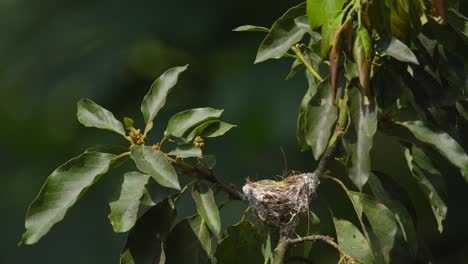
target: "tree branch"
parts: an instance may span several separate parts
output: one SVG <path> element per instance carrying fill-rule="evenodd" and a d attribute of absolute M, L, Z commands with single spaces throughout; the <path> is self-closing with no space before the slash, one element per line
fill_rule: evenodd
<path fill-rule="evenodd" d="M 311 236 L 307 236 L 294 239 L 289 239 L 285 236 L 281 237 L 279 242 L 275 250 L 274 263 L 275 264 L 282 264 L 284 263 L 285 255 L 289 247 L 292 245 L 305 242 L 306 241 L 318 241 L 316 240 L 322 241 L 337 249 L 340 254 L 340 256 L 344 256 L 345 258 L 349 258 L 341 249 L 338 244 L 334 241 L 334 239 L 328 236 L 318 235 L 309 235 Z"/>
<path fill-rule="evenodd" d="M 206 180 L 214 184 L 220 188 L 228 194 L 231 199 L 243 201 L 244 200 L 244 195 L 238 191 L 235 186 L 231 184 L 227 185 L 218 179 L 211 168 L 210 170 L 196 166 L 192 166 L 181 159 L 175 159 L 168 157 L 168 160 L 173 164 L 181 169 L 181 173 L 188 176 L 201 180 Z"/>

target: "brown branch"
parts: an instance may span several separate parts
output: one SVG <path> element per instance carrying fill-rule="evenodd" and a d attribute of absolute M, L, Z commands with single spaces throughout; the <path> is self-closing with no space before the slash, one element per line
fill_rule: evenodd
<path fill-rule="evenodd" d="M 181 173 L 187 176 L 195 178 L 201 180 L 205 180 L 210 182 L 217 186 L 228 194 L 231 199 L 236 200 L 241 200 L 241 201 L 245 200 L 243 194 L 239 192 L 233 184 L 227 185 L 218 179 L 216 175 L 214 174 L 213 170 L 191 165 L 187 163 L 181 159 L 175 159 L 167 157 L 170 162 L 176 166 L 181 169 Z"/>
<path fill-rule="evenodd" d="M 274 263 L 275 264 L 282 264 L 284 263 L 285 255 L 289 247 L 292 245 L 305 242 L 306 241 L 318 241 L 316 240 L 322 241 L 337 249 L 341 256 L 344 256 L 345 258 L 349 258 L 341 249 L 338 244 L 334 241 L 334 239 L 328 236 L 318 235 L 309 235 L 311 236 L 307 236 L 294 239 L 289 239 L 285 236 L 281 237 L 279 242 L 275 250 Z"/>

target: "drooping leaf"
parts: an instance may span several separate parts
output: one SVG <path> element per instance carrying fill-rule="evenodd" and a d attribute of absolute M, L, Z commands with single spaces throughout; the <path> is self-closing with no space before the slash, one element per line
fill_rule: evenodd
<path fill-rule="evenodd" d="M 330 67 L 330 77 L 332 96 L 332 101 L 334 104 L 335 101 L 337 88 L 339 68 L 340 66 L 341 48 L 339 37 L 335 37 L 335 40 L 333 44 L 329 55 Z"/>
<path fill-rule="evenodd" d="M 458 11 L 452 8 L 450 8 L 448 14 L 448 22 L 462 38 L 466 44 L 467 42 L 468 44 L 468 18 L 466 17 Z"/>
<path fill-rule="evenodd" d="M 195 223 L 194 221 L 191 225 L 189 220 L 185 220 L 177 224 L 167 237 L 165 249 L 166 257 L 166 263 L 177 264 L 193 263 L 195 264 L 202 263 L 204 264 L 208 262 L 209 258 L 205 251 L 200 239 L 196 234 L 193 227 Z"/>
<path fill-rule="evenodd" d="M 267 32 L 267 34 L 270 30 L 268 28 L 259 26 L 247 25 L 243 25 L 245 26 L 240 26 L 232 30 L 235 31 L 240 32 L 244 31 L 257 32 Z"/>
<path fill-rule="evenodd" d="M 256 229 L 254 225 L 247 221 L 243 221 L 233 226 L 228 227 L 226 236 L 220 241 L 215 253 L 218 263 L 231 264 L 235 264 L 242 263 L 247 261 L 251 263 L 264 263 L 264 258 L 262 254 L 261 235 L 258 229 Z"/>
<path fill-rule="evenodd" d="M 213 155 L 203 155 L 202 159 L 202 163 L 205 168 L 209 169 L 213 169 L 216 165 L 216 157 Z"/>
<path fill-rule="evenodd" d="M 188 144 L 184 144 L 176 146 L 176 148 L 171 151 L 168 155 L 174 155 L 183 158 L 198 157 L 202 157 L 202 152 L 200 148 L 191 143 L 186 143 Z"/>
<path fill-rule="evenodd" d="M 288 74 L 286 78 L 286 80 L 290 80 L 295 76 L 298 71 L 304 68 L 304 65 L 300 59 L 295 59 L 292 65 L 291 66 L 290 72 Z"/>
<path fill-rule="evenodd" d="M 305 151 L 311 147 L 307 144 L 306 138 L 306 135 L 308 111 L 309 107 L 308 106 L 311 99 L 312 99 L 311 88 L 309 87 L 301 102 L 297 120 L 297 122 L 296 137 L 301 151 Z M 315 86 L 315 82 L 313 82 L 314 87 Z"/>
<path fill-rule="evenodd" d="M 362 217 L 362 212 L 366 216 L 378 241 L 378 249 L 383 256 L 386 263 L 390 263 L 390 253 L 394 246 L 398 229 L 396 220 L 392 212 L 382 203 L 367 195 L 356 192 L 350 192 L 350 197 L 353 201 L 353 204 L 358 207 Z"/>
<path fill-rule="evenodd" d="M 362 25 L 360 25 L 357 30 L 355 40 L 353 46 L 352 52 L 354 60 L 356 64 L 360 82 L 360 87 L 364 96 L 369 96 L 369 86 L 371 65 L 373 53 L 373 48 L 372 40 L 369 33 L 366 28 Z"/>
<path fill-rule="evenodd" d="M 175 212 L 172 205 L 166 199 L 165 201 L 149 209 L 143 216 L 139 218 L 135 226 L 131 229 L 124 249 L 121 255 L 120 262 L 122 264 L 149 264 L 160 263 L 160 260 L 164 254 L 163 249 L 163 242 L 170 230 L 173 221 L 175 217 Z"/>
<path fill-rule="evenodd" d="M 192 196 L 195 201 L 198 213 L 204 220 L 210 229 L 216 237 L 221 238 L 221 222 L 218 208 L 215 202 L 213 193 L 211 189 L 202 182 L 197 182 L 192 191 Z"/>
<path fill-rule="evenodd" d="M 331 16 L 323 26 L 322 29 L 322 33 L 321 46 L 320 55 L 322 58 L 326 58 L 329 54 L 330 47 L 331 47 L 335 38 L 335 33 L 337 33 L 337 30 L 341 27 L 343 18 L 343 13 L 339 12 L 336 16 Z"/>
<path fill-rule="evenodd" d="M 307 19 L 305 16 L 306 10 L 306 6 L 304 2 L 288 10 L 276 21 L 273 24 L 270 31 L 261 44 L 258 50 L 255 63 L 259 63 L 269 59 L 277 59 L 283 57 L 291 47 L 293 45 L 300 41 L 305 33 L 309 30 L 308 25 L 303 25 L 302 21 Z"/>
<path fill-rule="evenodd" d="M 342 219 L 333 218 L 334 223 L 336 231 L 338 243 L 344 252 L 355 260 L 359 261 L 359 263 L 368 264 L 374 263 L 374 261 L 371 249 L 369 245 L 370 242 L 364 237 L 359 229 L 350 222 L 346 220 Z"/>
<path fill-rule="evenodd" d="M 468 156 L 464 150 L 451 136 L 446 133 L 442 131 L 436 131 L 431 129 L 422 122 L 420 121 L 407 121 L 398 123 L 409 129 L 417 139 L 433 147 L 440 153 L 450 162 L 460 170 L 461 174 L 468 183 Z"/>
<path fill-rule="evenodd" d="M 198 214 L 187 219 L 188 222 L 194 233 L 199 240 L 201 245 L 205 251 L 207 255 L 211 257 L 212 255 L 212 248 L 211 244 L 212 238 L 209 230 L 204 219 Z"/>
<path fill-rule="evenodd" d="M 317 92 L 308 103 L 306 126 L 305 127 L 305 139 L 307 143 L 312 149 L 315 159 L 318 160 L 326 148 L 331 134 L 331 130 L 337 119 L 337 107 L 333 106 L 333 99 L 329 81 L 326 80 L 318 85 Z"/>
<path fill-rule="evenodd" d="M 187 110 L 179 113 L 173 116 L 169 119 L 167 127 L 164 133 L 166 135 L 172 135 L 178 137 L 182 137 L 187 130 L 202 123 L 211 119 L 219 118 L 224 110 L 220 110 L 207 107 L 208 108 L 199 108 Z"/>
<path fill-rule="evenodd" d="M 209 137 L 209 138 L 218 137 L 223 135 L 236 126 L 228 123 L 217 120 L 209 120 L 196 127 L 187 137 L 186 139 L 189 141 L 193 140 L 196 136 Z"/>
<path fill-rule="evenodd" d="M 415 226 L 409 213 L 405 207 L 397 200 L 392 200 L 387 193 L 376 175 L 372 174 L 368 182 L 371 189 L 373 193 L 377 200 L 381 201 L 391 211 L 399 225 L 400 228 L 403 234 L 403 236 L 408 245 L 410 251 L 413 256 L 417 255 L 418 244 L 416 230 Z"/>
<path fill-rule="evenodd" d="M 85 153 L 67 162 L 56 169 L 47 179 L 40 192 L 31 205 L 27 213 L 25 223 L 26 230 L 22 238 L 21 244 L 34 244 L 51 229 L 54 224 L 62 220 L 68 210 L 87 190 L 90 187 L 99 180 L 100 176 L 107 172 L 112 161 L 117 156 L 112 154 L 95 152 L 85 152 Z"/>
<path fill-rule="evenodd" d="M 313 29 L 322 25 L 331 17 L 337 14 L 342 8 L 346 0 L 329 0 L 325 1 L 321 0 L 307 0 L 307 14 L 311 28 Z"/>
<path fill-rule="evenodd" d="M 264 257 L 264 264 L 270 264 L 274 263 L 274 257 L 273 250 L 271 244 L 271 240 L 270 233 L 268 233 L 265 242 L 262 246 L 262 253 Z"/>
<path fill-rule="evenodd" d="M 156 150 L 149 146 L 136 145 L 131 148 L 131 157 L 134 161 L 138 169 L 154 178 L 157 182 L 163 186 L 176 189 L 180 189 L 180 187 L 176 172 L 172 165 L 168 161 L 166 156 L 162 151 Z"/>
<path fill-rule="evenodd" d="M 351 126 L 344 135 L 344 144 L 350 158 L 349 171 L 349 176 L 353 183 L 361 190 L 369 178 L 371 172 L 370 153 L 373 143 L 373 138 L 377 128 L 377 113 L 375 100 L 371 101 L 369 105 L 364 105 L 362 101 L 364 99 L 357 89 L 351 89 L 349 92 L 349 109 L 351 120 Z"/>
<path fill-rule="evenodd" d="M 390 40 L 383 40 L 378 42 L 377 47 L 378 51 L 384 56 L 390 56 L 400 61 L 405 62 L 412 63 L 418 65 L 419 65 L 419 62 L 416 56 L 406 44 L 395 38 L 391 38 Z"/>
<path fill-rule="evenodd" d="M 429 202 L 434 215 L 437 222 L 439 232 L 443 232 L 443 222 L 445 219 L 447 212 L 447 207 L 444 202 L 440 197 L 436 190 L 432 184 L 427 178 L 422 169 L 416 164 L 413 155 L 409 148 L 405 148 L 404 152 L 408 167 L 411 173 L 415 178 L 418 182 L 421 190 L 425 195 L 428 202 Z"/>
<path fill-rule="evenodd" d="M 125 130 L 121 122 L 117 120 L 111 112 L 100 106 L 88 99 L 81 99 L 77 105 L 77 115 L 78 121 L 87 127 L 94 127 L 111 131 L 115 132 L 121 135 L 125 136 Z"/>
<path fill-rule="evenodd" d="M 118 199 L 110 203 L 111 212 L 109 218 L 115 232 L 127 232 L 134 226 L 137 219 L 138 209 L 140 204 L 140 200 L 145 192 L 145 186 L 148 182 L 150 176 L 139 172 L 131 172 L 124 174 L 124 178 Z"/>
<path fill-rule="evenodd" d="M 144 98 L 141 106 L 141 110 L 146 124 L 150 124 L 163 106 L 165 105 L 166 99 L 171 90 L 176 84 L 181 73 L 187 69 L 188 65 L 184 65 L 186 66 L 176 67 L 169 69 L 165 72 L 152 84 L 150 89 Z M 146 131 L 149 129 L 145 129 Z"/>

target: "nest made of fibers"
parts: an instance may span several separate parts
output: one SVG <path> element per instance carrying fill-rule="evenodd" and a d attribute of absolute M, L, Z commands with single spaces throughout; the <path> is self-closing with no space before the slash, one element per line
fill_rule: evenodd
<path fill-rule="evenodd" d="M 300 214 L 306 212 L 309 206 L 309 198 L 315 191 L 320 182 L 314 173 L 304 173 L 302 174 L 293 174 L 280 181 L 266 180 L 255 182 L 247 181 L 243 188 L 243 191 L 249 201 L 251 207 L 261 221 L 271 226 L 287 229 L 292 229 L 297 225 Z"/>

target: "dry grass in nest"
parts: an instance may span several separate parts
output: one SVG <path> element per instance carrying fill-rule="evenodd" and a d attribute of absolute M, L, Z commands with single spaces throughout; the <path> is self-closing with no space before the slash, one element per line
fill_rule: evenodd
<path fill-rule="evenodd" d="M 319 183 L 318 178 L 312 173 L 306 173 L 302 174 L 294 174 L 289 176 L 281 181 L 265 180 L 254 182 L 247 181 L 242 190 L 250 202 L 251 207 L 261 221 L 271 226 L 278 227 L 285 230 L 294 228 L 297 224 L 300 214 L 306 212 L 308 208 L 310 195 L 314 193 Z"/>

